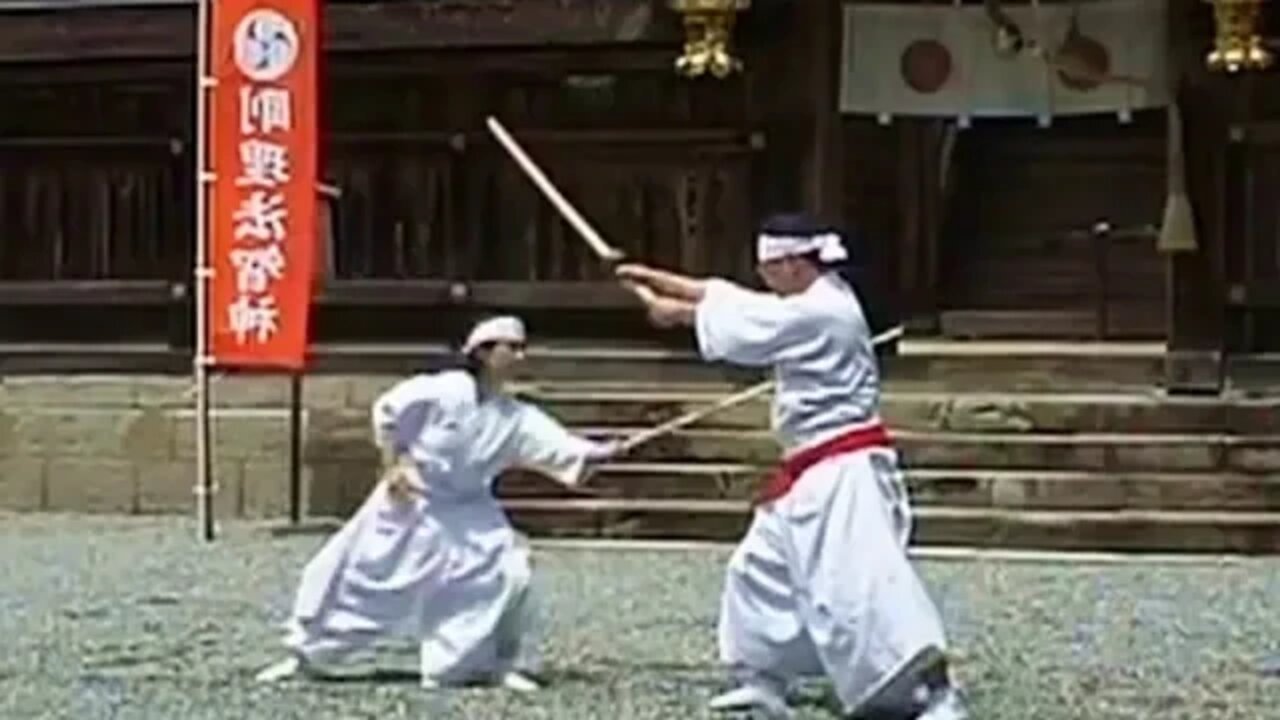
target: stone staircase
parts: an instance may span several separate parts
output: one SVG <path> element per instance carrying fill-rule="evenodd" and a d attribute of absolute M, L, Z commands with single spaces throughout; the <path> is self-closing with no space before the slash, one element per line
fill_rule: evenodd
<path fill-rule="evenodd" d="M 1271 552 L 1280 546 L 1280 398 L 1170 397 L 1162 394 L 1163 348 L 1148 344 L 967 343 L 908 341 L 888 366 L 883 410 L 903 454 L 918 513 L 917 541 L 921 544 L 1124 551 Z M 722 413 L 640 449 L 624 461 L 603 467 L 589 493 L 573 493 L 535 476 L 517 474 L 503 480 L 501 492 L 516 522 L 535 535 L 734 540 L 746 529 L 751 494 L 778 454 L 767 428 L 767 398 Z M 534 357 L 538 382 L 528 390 L 530 397 L 572 426 L 594 436 L 622 436 L 713 402 L 757 377 L 699 363 L 685 352 L 621 349 Z"/>

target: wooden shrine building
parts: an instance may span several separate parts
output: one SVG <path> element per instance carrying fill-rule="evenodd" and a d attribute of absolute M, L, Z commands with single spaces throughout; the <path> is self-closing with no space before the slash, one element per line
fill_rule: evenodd
<path fill-rule="evenodd" d="M 752 277 L 753 225 L 768 211 L 805 208 L 855 228 L 913 333 L 962 337 L 1167 340 L 1171 385 L 1212 390 L 1219 383 L 1223 358 L 1280 350 L 1280 151 L 1280 83 L 1264 68 L 1224 72 L 1206 63 L 1218 32 L 1214 5 L 1200 0 L 1095 0 L 1091 2 L 923 2 L 588 0 L 407 0 L 326 3 L 325 176 L 339 190 L 325 251 L 329 272 L 314 333 L 317 345 L 407 342 L 452 334 L 477 307 L 518 308 L 536 318 L 539 335 L 600 342 L 654 333 L 484 130 L 485 115 L 500 116 L 602 232 L 632 255 L 698 272 Z M 195 4 L 187 0 L 0 0 L 0 353 L 9 368 L 190 367 Z M 732 20 L 727 48 L 743 67 L 722 77 L 676 70 L 699 19 Z M 1170 194 L 1188 200 L 1190 222 L 1171 232 L 1164 219 Z"/>

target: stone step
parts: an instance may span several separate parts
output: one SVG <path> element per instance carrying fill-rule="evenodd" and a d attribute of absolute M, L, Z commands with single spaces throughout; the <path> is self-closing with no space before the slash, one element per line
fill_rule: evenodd
<path fill-rule="evenodd" d="M 914 468 L 975 468 L 1116 471 L 1280 472 L 1280 436 L 1239 436 L 1224 434 L 1168 434 L 1100 433 L 1056 434 L 1032 433 L 968 433 L 893 431 L 895 443 L 904 456 L 904 465 Z M 739 463 L 765 465 L 775 462 L 779 451 L 770 432 L 758 430 L 697 430 L 677 431 L 640 446 L 628 457 L 638 461 Z M 623 438 L 641 431 L 644 427 L 577 427 L 581 433 L 600 439 Z"/>
<path fill-rule="evenodd" d="M 1181 433 L 1220 432 L 1239 434 L 1280 434 L 1280 399 L 1169 398 L 1150 393 L 1089 394 L 1073 393 L 957 393 L 888 391 L 882 397 L 882 415 L 894 430 L 1031 432 L 1050 433 L 1095 432 Z M 564 383 L 522 389 L 521 394 L 570 425 L 654 425 L 713 404 L 736 390 L 732 385 L 713 388 L 691 384 L 682 388 L 617 385 L 607 388 L 591 384 Z M 764 396 L 712 415 L 696 425 L 702 428 L 767 429 L 771 397 Z"/>
<path fill-rule="evenodd" d="M 1157 387 L 1163 382 L 1165 355 L 1163 345 L 1148 343 L 964 342 L 966 341 L 903 340 L 897 355 L 884 361 L 883 375 L 888 385 L 904 389 L 931 390 L 1063 391 L 1096 392 Z M 631 381 L 642 378 L 653 383 L 694 382 L 726 383 L 747 382 L 764 377 L 763 372 L 702 362 L 690 344 L 678 346 L 636 342 L 618 343 L 603 348 L 599 343 L 538 343 L 530 344 L 525 372 L 534 381 Z M 313 370 L 320 372 L 406 373 L 443 362 L 451 352 L 446 346 L 428 345 L 319 347 Z"/>
<path fill-rule="evenodd" d="M 1125 511 L 1042 511 L 938 507 L 918 507 L 916 514 L 915 545 L 989 547 L 1050 550 L 1233 553 L 1251 554 L 1280 552 L 1280 513 Z M 534 537 L 615 538 L 735 541 L 742 537 L 751 519 L 747 502 L 730 500 L 670 500 L 595 498 L 514 498 L 503 502 L 516 525 Z"/>
<path fill-rule="evenodd" d="M 921 506 L 1077 510 L 1239 510 L 1262 511 L 1280 510 L 1280 475 L 1250 475 L 1246 474 L 1034 471 L 943 469 L 907 469 L 906 476 L 914 503 Z M 762 466 L 731 464 L 620 463 L 603 465 L 582 491 L 570 490 L 534 473 L 513 473 L 504 477 L 499 490 L 503 498 L 542 498 L 573 497 L 588 494 L 595 497 L 677 500 L 750 500 L 770 469 Z"/>
<path fill-rule="evenodd" d="M 1121 390 L 1141 390 L 1162 386 L 1165 374 L 1165 354 L 1163 348 L 1144 344 L 1078 343 L 975 343 L 941 341 L 916 343 L 884 363 L 882 375 L 887 388 L 903 390 L 1029 392 L 1107 392 Z"/>

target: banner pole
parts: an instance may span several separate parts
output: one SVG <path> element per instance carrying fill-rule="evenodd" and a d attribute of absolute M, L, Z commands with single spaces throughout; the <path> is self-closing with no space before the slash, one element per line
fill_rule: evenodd
<path fill-rule="evenodd" d="M 289 443 L 290 448 L 289 469 L 289 485 L 290 519 L 291 524 L 296 527 L 301 524 L 303 500 L 302 493 L 302 466 L 303 462 L 302 411 L 303 371 L 298 370 L 291 373 L 290 386 Z"/>
<path fill-rule="evenodd" d="M 196 49 L 197 57 L 195 141 L 196 146 L 195 251 L 194 267 L 195 283 L 195 349 L 193 362 L 196 387 L 196 412 L 195 425 L 197 518 L 204 541 L 211 542 L 216 537 L 213 513 L 213 479 L 212 474 L 209 381 L 208 373 L 213 360 L 209 356 L 209 341 L 208 284 L 212 275 L 208 254 L 208 186 L 214 177 L 208 166 L 208 95 L 216 81 L 210 77 L 209 47 L 211 0 L 197 0 L 197 27 Z"/>

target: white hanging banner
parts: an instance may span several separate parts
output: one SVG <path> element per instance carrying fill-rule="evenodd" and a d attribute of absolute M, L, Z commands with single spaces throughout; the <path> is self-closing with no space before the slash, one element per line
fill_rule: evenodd
<path fill-rule="evenodd" d="M 1021 29 L 1023 37 L 1043 51 L 1000 52 L 995 25 L 981 5 L 845 5 L 840 106 L 843 113 L 878 115 L 1004 117 L 1119 113 L 1162 107 L 1168 103 L 1166 0 L 1084 0 L 1074 3 L 1003 6 L 1004 13 Z"/>

